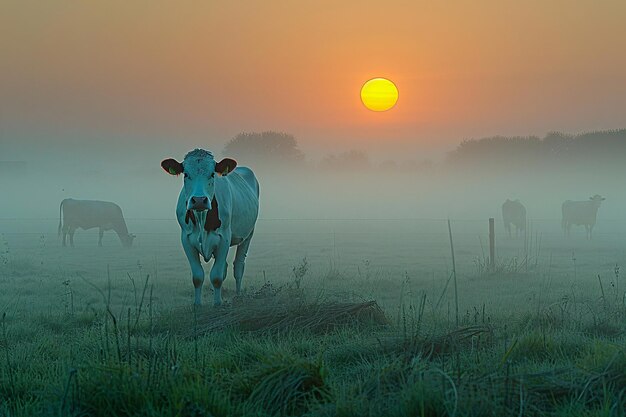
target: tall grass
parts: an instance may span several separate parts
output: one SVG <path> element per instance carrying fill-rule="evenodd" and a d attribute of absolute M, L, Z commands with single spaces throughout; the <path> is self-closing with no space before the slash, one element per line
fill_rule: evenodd
<path fill-rule="evenodd" d="M 588 285 L 594 292 L 572 290 L 562 294 L 547 294 L 522 313 L 502 307 L 490 300 L 474 300 L 462 315 L 460 303 L 454 318 L 446 312 L 447 286 L 433 294 L 416 286 L 417 278 L 405 273 L 398 306 L 382 309 L 372 300 L 353 302 L 322 299 L 308 286 L 293 284 L 294 275 L 283 285 L 267 284 L 222 308 L 178 309 L 155 297 L 155 280 L 141 269 L 116 281 L 108 268 L 104 287 L 92 278 L 82 277 L 86 288 L 100 296 L 94 311 L 84 309 L 78 281 L 71 284 L 76 287 L 73 313 L 69 316 L 62 302 L 52 315 L 37 318 L 5 312 L 2 319 L 0 375 L 0 415 L 21 416 L 133 416 L 297 416 L 407 416 L 540 416 L 589 415 L 623 416 L 626 409 L 626 309 L 617 266 L 609 282 L 605 276 L 590 276 Z M 397 321 L 384 320 L 389 313 L 398 311 Z"/>

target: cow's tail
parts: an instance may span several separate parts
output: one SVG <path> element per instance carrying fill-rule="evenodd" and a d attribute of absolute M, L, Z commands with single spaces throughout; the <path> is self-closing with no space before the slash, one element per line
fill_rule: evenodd
<path fill-rule="evenodd" d="M 64 200 L 60 203 L 59 214 L 59 219 L 58 232 L 58 236 L 62 235 L 61 234 L 62 226 L 62 210 L 65 200 Z"/>

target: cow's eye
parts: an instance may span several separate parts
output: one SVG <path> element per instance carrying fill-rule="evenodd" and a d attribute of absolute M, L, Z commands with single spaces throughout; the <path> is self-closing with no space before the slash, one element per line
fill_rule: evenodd
<path fill-rule="evenodd" d="M 189 178 L 189 176 L 185 171 L 184 176 L 184 178 L 187 179 Z"/>
<path fill-rule="evenodd" d="M 215 174 L 216 173 L 212 173 L 209 177 L 210 178 L 214 178 Z"/>

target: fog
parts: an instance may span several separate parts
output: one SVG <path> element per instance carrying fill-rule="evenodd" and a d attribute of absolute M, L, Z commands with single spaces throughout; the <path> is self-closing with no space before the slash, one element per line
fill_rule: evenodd
<path fill-rule="evenodd" d="M 95 351 L 117 365 L 128 363 L 144 360 L 140 349 L 170 358 L 169 344 L 172 339 L 186 369 L 198 371 L 198 355 L 211 354 L 216 346 L 229 352 L 236 340 L 248 340 L 238 351 L 247 352 L 254 342 L 270 348 L 253 363 L 266 363 L 275 353 L 274 333 L 262 333 L 265 325 L 258 313 L 285 322 L 275 314 L 293 306 L 318 309 L 292 313 L 299 326 L 304 316 L 314 322 L 322 309 L 367 304 L 381 309 L 384 326 L 360 328 L 352 317 L 335 332 L 319 334 L 308 357 L 320 357 L 320 346 L 351 346 L 341 356 L 369 370 L 381 356 L 398 363 L 398 355 L 413 355 L 400 335 L 413 328 L 415 339 L 482 327 L 491 335 L 479 342 L 492 344 L 477 350 L 468 344 L 461 354 L 485 375 L 510 371 L 501 365 L 519 340 L 520 347 L 513 351 L 513 374 L 531 357 L 527 371 L 537 376 L 537 369 L 565 369 L 580 353 L 569 341 L 581 339 L 595 361 L 598 345 L 618 346 L 623 335 L 624 287 L 620 282 L 620 267 L 626 263 L 626 226 L 623 181 L 626 171 L 617 152 L 606 155 L 559 153 L 557 158 L 519 153 L 488 152 L 462 158 L 452 153 L 430 162 L 421 161 L 420 156 L 399 152 L 396 159 L 380 159 L 362 152 L 338 153 L 320 160 L 297 154 L 291 162 L 256 154 L 235 156 L 241 165 L 253 168 L 260 184 L 260 212 L 246 260 L 242 295 L 236 296 L 233 274 L 234 248 L 230 249 L 227 274 L 221 287 L 223 307 L 212 306 L 215 292 L 209 279 L 205 279 L 201 300 L 207 307 L 191 310 L 194 294 L 190 265 L 182 248 L 174 209 L 184 178 L 165 173 L 159 162 L 171 156 L 180 161 L 191 147 L 170 145 L 175 149 L 119 147 L 94 150 L 48 147 L 23 159 L 3 154 L 0 169 L 0 305 L 8 332 L 3 341 L 21 370 L 29 364 L 62 369 L 42 383 L 60 388 L 68 378 L 64 368 L 79 369 L 80 378 L 91 378 L 103 365 Z M 63 247 L 57 232 L 60 202 L 66 198 L 112 201 L 121 207 L 130 233 L 137 235 L 131 248 L 123 247 L 114 231 L 106 231 L 100 248 L 97 229 L 75 231 L 75 247 Z M 573 226 L 569 237 L 561 229 L 561 204 L 567 200 L 587 201 L 596 194 L 603 196 L 592 238 L 588 240 L 583 226 Z M 527 208 L 526 233 L 508 235 L 503 227 L 502 203 L 507 199 L 518 200 Z M 243 330 L 223 331 L 218 317 L 237 314 L 260 331 L 246 337 Z M 295 326 L 275 339 L 293 352 L 305 345 L 290 340 L 302 330 L 306 343 L 311 343 L 312 335 Z M 218 326 L 196 338 L 179 337 L 197 318 Z M 396 351 L 377 350 L 370 356 L 362 356 L 362 346 L 378 346 L 384 336 L 401 343 Z M 489 218 L 495 218 L 495 258 L 490 259 Z M 30 369 L 24 386 L 35 386 L 41 372 Z M 132 320 L 139 321 L 145 294 L 143 329 L 135 335 Z M 60 359 L 30 360 L 58 348 Z M 409 364 L 440 360 L 418 354 Z M 345 369 L 324 356 L 331 373 Z M 224 155 L 221 146 L 208 147 L 219 161 Z M 81 398 L 91 399 L 90 388 L 81 388 Z M 597 367 L 604 376 L 612 362 Z M 203 265 L 206 278 L 215 261 Z M 102 339 L 113 331 L 124 338 Z M 220 350 L 214 363 L 218 364 L 226 355 Z M 117 357 L 112 353 L 113 340 L 117 340 Z M 221 375 L 210 367 L 205 375 Z M 174 368 L 167 359 L 166 375 Z M 353 373 L 338 380 L 353 381 Z M 125 327 L 118 334 L 115 322 Z"/>
<path fill-rule="evenodd" d="M 282 266 L 275 273 L 288 276 L 294 263 L 304 257 L 315 260 L 321 272 L 337 253 L 347 270 L 354 271 L 365 258 L 391 267 L 387 271 L 439 272 L 445 276 L 451 265 L 446 220 L 450 219 L 461 255 L 459 269 L 472 275 L 478 259 L 484 259 L 487 248 L 488 218 L 495 218 L 499 257 L 503 262 L 528 255 L 529 240 L 534 240 L 538 256 L 547 262 L 554 254 L 565 264 L 572 256 L 572 251 L 589 249 L 591 270 L 623 261 L 626 225 L 623 213 L 626 201 L 622 183 L 626 169 L 621 164 L 598 155 L 581 163 L 573 158 L 544 162 L 493 155 L 477 160 L 457 160 L 445 155 L 429 164 L 406 164 L 420 157 L 399 152 L 396 159 L 377 160 L 372 154 L 363 166 L 353 166 L 335 157 L 336 165 L 306 157 L 298 163 L 283 164 L 243 155 L 239 162 L 252 168 L 258 177 L 261 192 L 259 222 L 250 252 L 249 272 L 259 274 L 262 266 L 254 261 L 260 254 L 266 262 Z M 51 147 L 14 165 L 4 161 L 1 181 L 0 231 L 14 248 L 14 256 L 29 258 L 43 235 L 49 248 L 62 245 L 57 233 L 60 202 L 66 198 L 111 201 L 121 206 L 130 233 L 138 235 L 134 244 L 147 250 L 155 245 L 163 247 L 185 265 L 174 211 L 183 178 L 169 175 L 160 168 L 160 160 L 171 157 L 181 160 L 190 148 L 168 144 L 172 150 L 162 146 L 150 149 L 128 146 L 123 152 L 114 147 L 68 149 Z M 573 226 L 570 238 L 564 237 L 561 227 L 561 204 L 566 200 L 586 200 L 597 193 L 605 198 L 599 209 L 592 242 L 586 240 L 584 226 Z M 527 210 L 528 232 L 526 236 L 508 238 L 502 223 L 502 203 L 507 199 L 519 199 Z M 76 231 L 77 246 L 96 246 L 97 229 L 86 231 Z M 120 243 L 113 231 L 105 232 L 104 246 L 119 248 Z M 223 157 L 222 145 L 210 148 L 218 161 Z M 599 261 L 597 245 L 601 245 L 607 260 Z M 188 271 L 180 271 L 180 283 L 187 283 Z"/>
<path fill-rule="evenodd" d="M 593 160 L 579 166 L 568 164 L 508 171 L 501 169 L 491 171 L 479 165 L 459 167 L 441 161 L 425 168 L 409 171 L 386 167 L 383 161 L 373 160 L 371 166 L 354 170 L 319 167 L 309 161 L 301 166 L 276 167 L 247 165 L 256 172 L 261 188 L 261 219 L 484 219 L 501 216 L 501 205 L 507 198 L 520 199 L 527 209 L 529 219 L 554 219 L 558 224 L 561 214 L 561 203 L 566 200 L 586 200 L 596 193 L 607 198 L 600 209 L 598 219 L 619 219 L 626 204 L 622 180 L 625 170 Z M 182 148 L 176 153 L 132 152 L 104 153 L 58 151 L 51 147 L 44 160 L 27 160 L 13 168 L 3 170 L 0 182 L 2 195 L 1 218 L 58 218 L 59 202 L 65 198 L 102 200 L 117 202 L 128 219 L 155 218 L 173 218 L 174 208 L 183 179 L 167 175 L 159 165 L 161 160 L 171 156 L 181 161 L 188 149 Z M 217 160 L 222 159 L 218 148 L 214 152 Z"/>

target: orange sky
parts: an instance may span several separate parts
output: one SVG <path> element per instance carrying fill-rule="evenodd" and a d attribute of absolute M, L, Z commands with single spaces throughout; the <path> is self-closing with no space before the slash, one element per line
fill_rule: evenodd
<path fill-rule="evenodd" d="M 584 1 L 329 1 L 88 1 L 3 0 L 0 6 L 0 137 L 5 143 L 17 137 L 45 137 L 61 141 L 66 137 L 96 138 L 109 137 L 161 142 L 169 141 L 222 143 L 241 131 L 280 130 L 295 134 L 304 148 L 324 153 L 352 147 L 376 151 L 388 145 L 417 150 L 449 149 L 463 138 L 500 134 L 543 134 L 550 130 L 580 131 L 626 127 L 626 2 L 622 0 Z M 364 109 L 358 91 L 363 81 L 378 76 L 388 77 L 397 84 L 401 96 L 394 110 L 377 114 Z"/>

